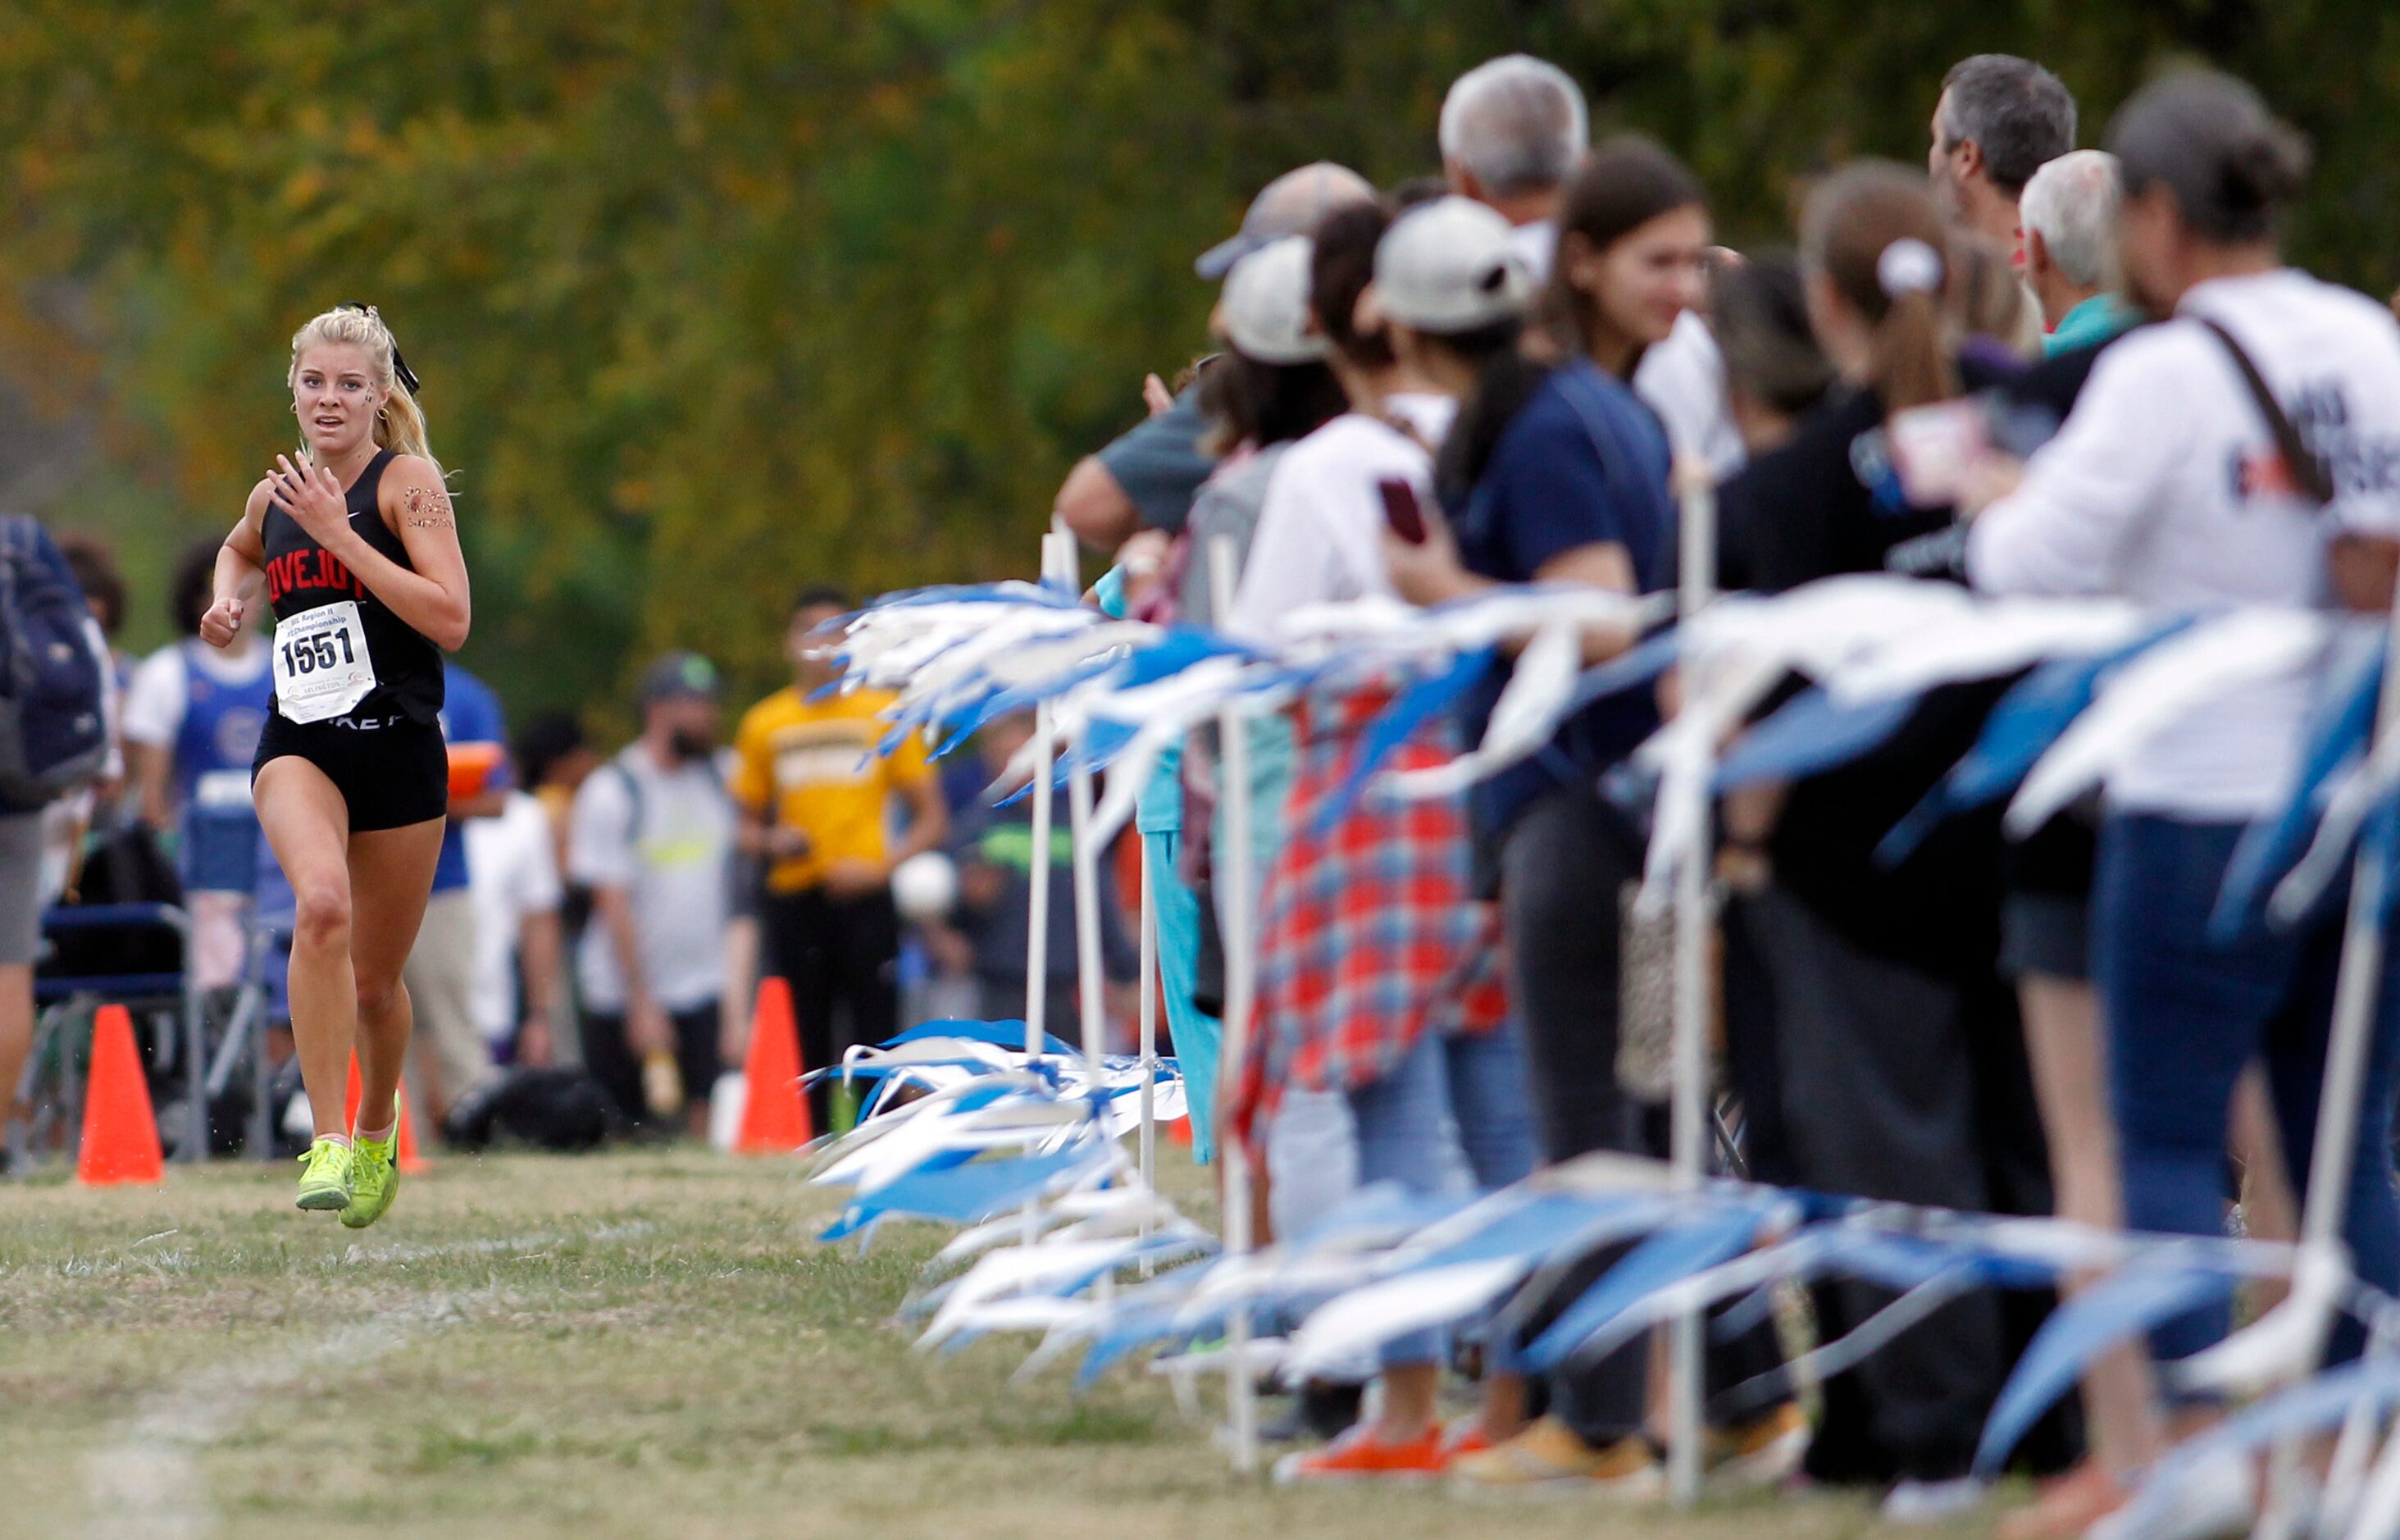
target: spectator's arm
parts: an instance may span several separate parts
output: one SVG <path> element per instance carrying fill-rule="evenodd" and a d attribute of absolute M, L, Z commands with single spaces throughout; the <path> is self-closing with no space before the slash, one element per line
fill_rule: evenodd
<path fill-rule="evenodd" d="M 563 961 L 563 928 L 555 908 L 525 913 L 520 917 L 519 954 L 526 995 L 526 1014 L 518 1038 L 517 1061 L 532 1067 L 546 1067 L 554 1061 L 553 1029 L 559 1011 Z"/>
<path fill-rule="evenodd" d="M 601 926 L 623 985 L 629 1046 L 640 1054 L 672 1047 L 672 1026 L 649 991 L 633 906 L 633 890 L 640 875 L 640 858 L 634 840 L 635 808 L 624 775 L 605 768 L 587 778 L 576 797 L 571 822 L 568 872 L 593 893 L 593 920 Z"/>
<path fill-rule="evenodd" d="M 2061 431 L 2033 455 L 2016 489 L 1976 515 L 1969 530 L 1966 570 L 1976 590 L 1998 594 L 2081 595 L 2119 591 L 2130 552 L 2152 511 L 2156 488 L 2167 484 L 2174 467 L 2191 453 L 2178 419 L 2156 412 L 2156 402 L 2173 399 L 2181 383 L 2177 375 L 2199 367 L 2224 368 L 2222 357 L 2202 357 L 2196 338 L 2161 338 L 2154 332 L 2103 353 Z"/>
<path fill-rule="evenodd" d="M 171 826 L 174 816 L 172 787 L 172 756 L 170 750 L 158 745 L 129 740 L 126 745 L 127 757 L 139 793 L 139 817 L 152 831 L 164 831 Z"/>
<path fill-rule="evenodd" d="M 1113 552 L 1135 534 L 1139 527 L 1138 509 L 1114 476 L 1096 457 L 1085 457 L 1073 467 L 1054 499 L 1054 512 L 1084 545 L 1096 551 Z"/>
<path fill-rule="evenodd" d="M 728 923 L 723 945 L 726 988 L 720 997 L 718 1051 L 719 1064 L 728 1069 L 743 1064 L 747 1056 L 753 1005 L 758 981 L 762 924 L 755 915 L 737 914 Z"/>
<path fill-rule="evenodd" d="M 651 994 L 643 966 L 630 889 L 619 887 L 598 887 L 593 893 L 594 917 L 603 926 L 624 985 L 628 1044 L 642 1055 L 672 1049 L 672 1030 L 664 1012 Z"/>
<path fill-rule="evenodd" d="M 971 917 L 977 917 L 999 902 L 1003 895 L 1006 877 L 999 868 L 980 861 L 961 867 L 961 902 L 962 912 Z"/>
<path fill-rule="evenodd" d="M 487 790 L 470 797 L 451 797 L 447 804 L 447 816 L 454 820 L 498 817 L 505 811 L 508 793 L 504 790 Z"/>
<path fill-rule="evenodd" d="M 136 668 L 123 702 L 119 726 L 128 759 L 127 767 L 140 795 L 139 816 L 153 831 L 171 828 L 176 812 L 173 782 L 174 749 L 188 701 L 188 675 L 180 649 L 170 646 L 142 661 Z"/>

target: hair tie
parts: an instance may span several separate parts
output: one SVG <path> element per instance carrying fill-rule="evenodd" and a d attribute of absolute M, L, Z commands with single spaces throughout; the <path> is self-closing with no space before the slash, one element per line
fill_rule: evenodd
<path fill-rule="evenodd" d="M 1879 286 L 1888 299 L 1896 300 L 1909 294 L 1937 293 L 1945 275 L 1943 258 L 1929 243 L 1916 238 L 1905 237 L 1891 241 L 1882 251 L 1876 262 L 1876 275 Z"/>
<path fill-rule="evenodd" d="M 391 350 L 393 371 L 400 384 L 413 396 L 421 393 L 418 378 L 406 362 L 396 341 L 375 307 L 359 302 L 342 302 L 336 308 L 361 312 L 384 330 Z"/>

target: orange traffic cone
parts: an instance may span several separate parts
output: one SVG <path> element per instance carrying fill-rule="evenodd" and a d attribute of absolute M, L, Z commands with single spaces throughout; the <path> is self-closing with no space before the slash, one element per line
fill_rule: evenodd
<path fill-rule="evenodd" d="M 78 1179 L 86 1185 L 157 1184 L 164 1179 L 162 1152 L 157 1124 L 127 1010 L 119 1004 L 100 1008 L 94 1021 L 92 1052 L 77 1167 Z"/>
<path fill-rule="evenodd" d="M 404 1090 L 399 1100 L 397 1166 L 401 1172 L 412 1174 L 422 1171 L 428 1164 L 418 1152 L 413 1129 L 413 1116 Z M 358 1114 L 362 1093 L 360 1070 L 354 1052 L 348 1067 L 345 1109 L 345 1125 L 352 1129 L 358 1127 Z"/>
<path fill-rule="evenodd" d="M 808 1143 L 813 1135 L 809 1106 L 798 1082 L 803 1071 L 798 1048 L 796 1021 L 788 984 L 782 977 L 769 977 L 760 982 L 745 1070 L 746 1097 L 734 1150 L 747 1153 L 787 1153 Z"/>

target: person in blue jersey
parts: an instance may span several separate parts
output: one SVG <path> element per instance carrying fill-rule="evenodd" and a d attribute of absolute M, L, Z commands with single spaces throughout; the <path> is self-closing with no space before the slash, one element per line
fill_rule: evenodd
<path fill-rule="evenodd" d="M 490 1047 L 478 1024 L 474 997 L 477 957 L 477 926 L 465 829 L 468 821 L 498 817 L 514 783 L 505 750 L 506 729 L 499 702 L 487 685 L 453 661 L 444 660 L 444 702 L 438 717 L 451 763 L 446 824 L 423 921 L 402 973 L 415 1017 L 410 1088 L 430 1126 L 442 1126 L 451 1107 L 479 1088 L 496 1072 Z"/>
<path fill-rule="evenodd" d="M 242 921 L 253 888 L 257 826 L 250 797 L 249 772 L 271 704 L 269 653 L 255 623 L 247 624 L 223 650 L 199 640 L 200 620 L 211 603 L 217 541 L 205 538 L 184 551 L 170 580 L 170 600 L 179 639 L 140 661 L 127 693 L 123 728 L 140 819 L 155 835 L 174 840 L 193 928 L 193 969 L 202 989 L 223 988 L 237 982 L 243 959 Z"/>
<path fill-rule="evenodd" d="M 202 641 L 227 649 L 263 593 L 276 618 L 270 658 L 274 703 L 253 760 L 253 794 L 263 831 L 296 897 L 289 989 L 295 1043 L 315 1128 L 295 1200 L 304 1211 L 335 1211 L 355 1229 L 382 1218 L 396 1195 L 397 1090 L 412 1031 L 411 1005 L 401 974 L 430 893 L 448 799 L 447 758 L 439 719 L 444 698 L 442 655 L 465 644 L 471 615 L 468 572 L 443 470 L 430 456 L 415 379 L 375 309 L 346 306 L 314 317 L 294 334 L 287 378 L 303 443 L 256 484 L 216 557 L 211 603 L 199 623 Z M 344 1112 L 353 1049 L 362 1086 L 356 1126 Z"/>

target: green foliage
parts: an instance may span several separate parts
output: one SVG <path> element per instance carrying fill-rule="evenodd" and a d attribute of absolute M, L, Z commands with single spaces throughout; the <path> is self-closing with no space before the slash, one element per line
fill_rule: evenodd
<path fill-rule="evenodd" d="M 2400 11 L 2370 0 L 2000 0 L 1978 8 L 1791 0 L 419 0 L 296 9 L 258 0 L 19 0 L 0 12 L 0 366 L 46 410 L 99 418 L 107 466 L 63 500 L 162 545 L 230 522 L 250 482 L 291 436 L 280 374 L 291 330 L 335 300 L 376 301 L 422 374 L 437 451 L 453 469 L 481 603 L 469 657 L 523 710 L 608 696 L 656 647 L 700 647 L 757 685 L 774 676 L 781 605 L 802 581 L 833 579 L 863 590 L 1024 570 L 1067 465 L 1131 419 L 1144 370 L 1171 371 L 1201 348 L 1210 293 L 1188 268 L 1266 178 L 1306 158 L 1342 158 L 1384 183 L 1431 170 L 1439 94 L 1458 69 L 1513 47 L 1558 58 L 1591 90 L 1600 125 L 1646 129 L 1691 157 L 1736 241 L 1781 238 L 1794 178 L 1859 152 L 1918 159 L 1941 73 L 1960 53 L 1999 48 L 2044 58 L 2080 95 L 2092 143 L 2113 102 L 2172 57 L 2205 55 L 2248 75 L 2323 147 L 2317 196 L 2293 232 L 2301 256 L 2348 281 L 2388 286 L 2400 237 L 2400 186 L 2381 148 L 2393 132 Z"/>

